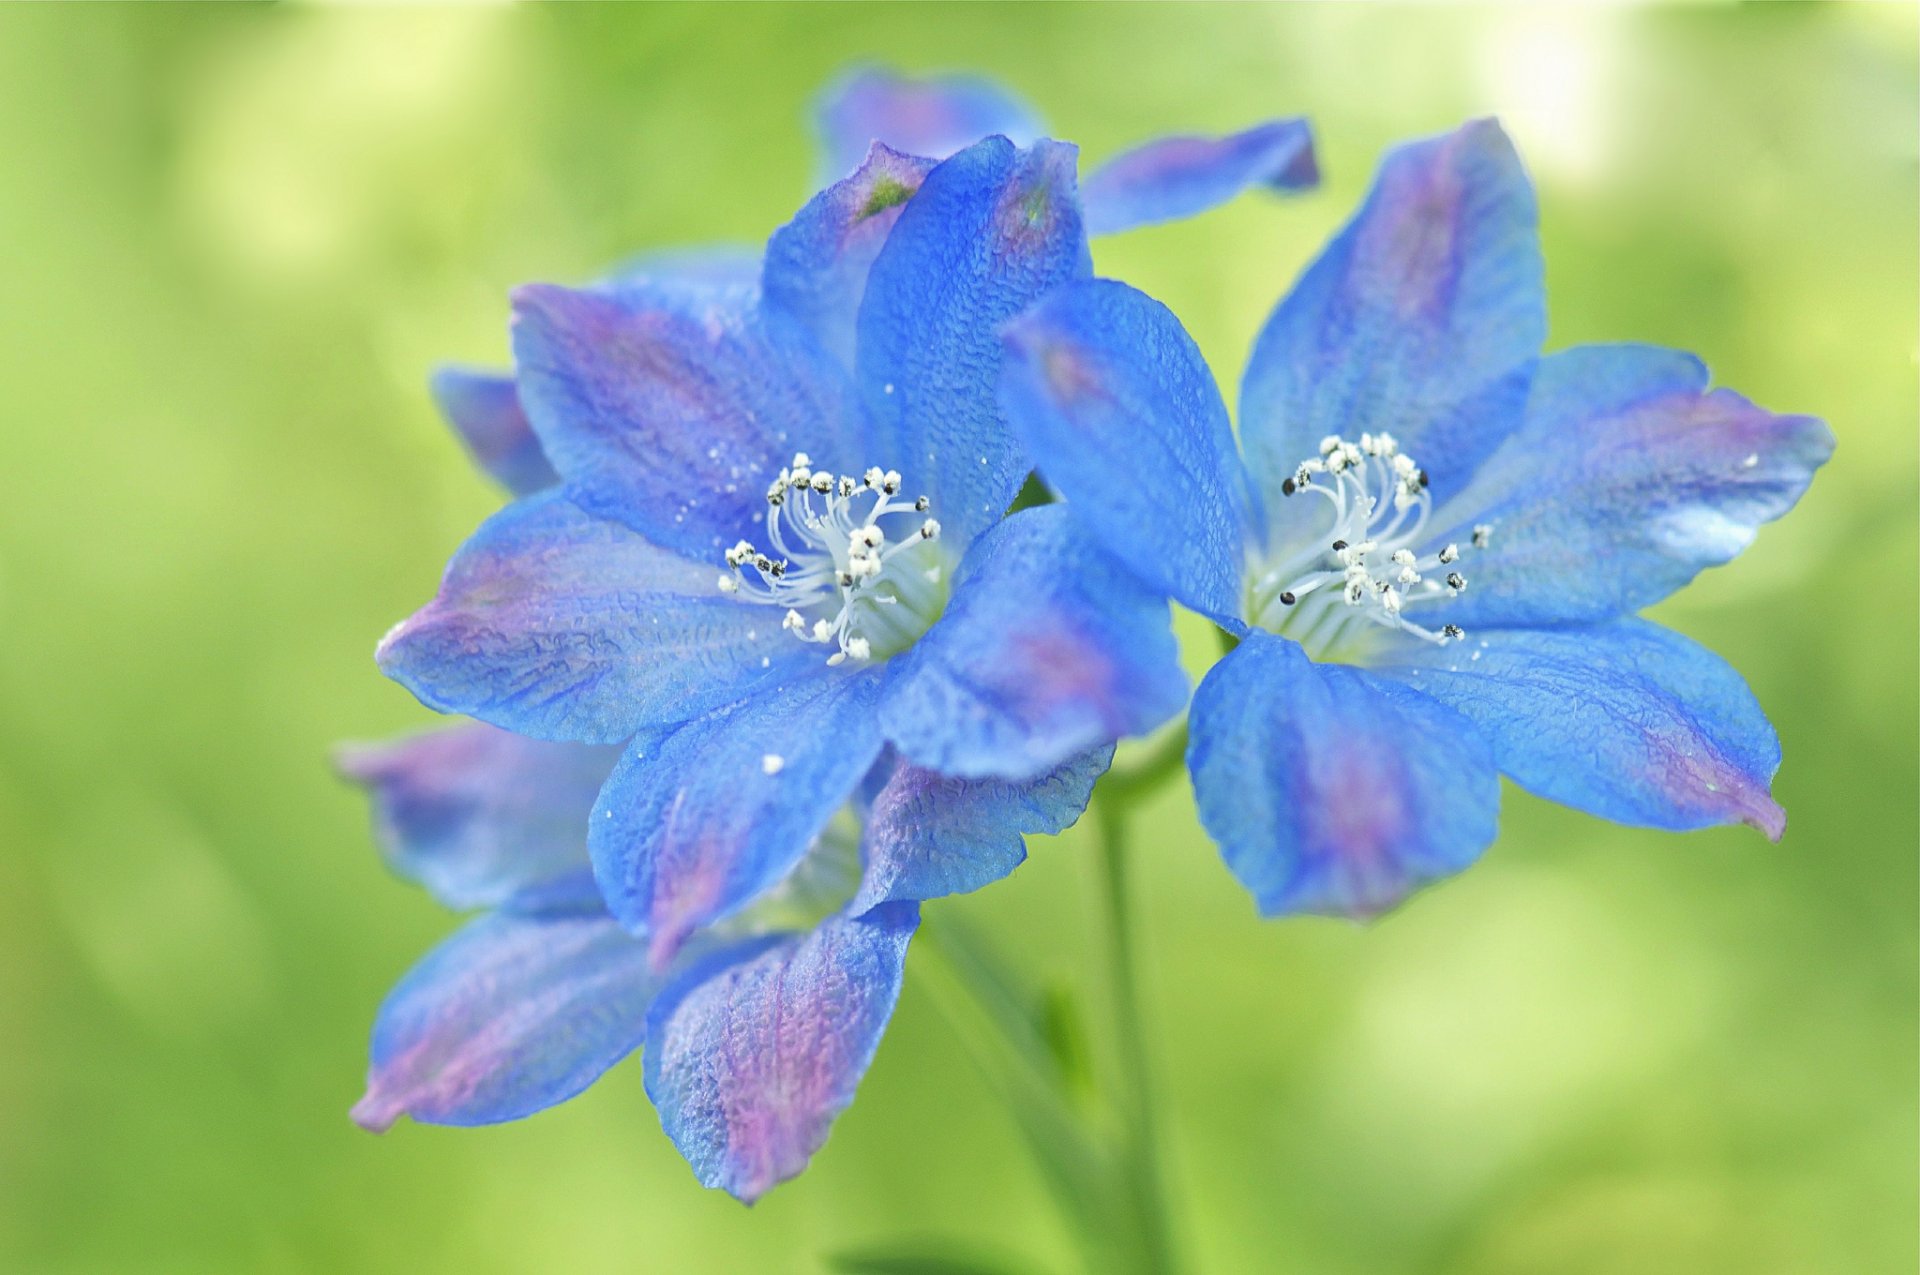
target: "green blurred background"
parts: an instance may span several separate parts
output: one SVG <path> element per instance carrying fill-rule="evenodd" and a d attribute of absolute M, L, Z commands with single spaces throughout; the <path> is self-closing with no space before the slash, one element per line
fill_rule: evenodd
<path fill-rule="evenodd" d="M 362 1134 L 348 1123 L 372 1010 L 389 985 L 452 921 L 377 865 L 361 799 L 329 776 L 328 745 L 421 726 L 429 716 L 372 667 L 375 637 L 429 595 L 446 554 L 497 501 L 435 418 L 422 387 L 436 359 L 503 360 L 506 288 L 525 279 L 577 280 L 643 247 L 762 236 L 798 207 L 814 164 L 802 108 L 821 80 L 854 57 L 1000 74 L 1096 159 L 1158 130 L 1231 128 L 1274 113 L 1313 115 L 1328 185 L 1290 203 L 1255 196 L 1200 221 L 1101 243 L 1096 262 L 1171 303 L 1232 383 L 1262 314 L 1357 197 L 1384 145 L 1491 111 L 1507 121 L 1541 184 L 1555 344 L 1628 337 L 1685 346 L 1763 404 L 1831 419 L 1841 450 L 1798 513 L 1658 613 L 1727 655 L 1750 679 L 1785 739 L 1783 844 L 1738 829 L 1677 836 L 1623 830 L 1510 793 L 1502 837 L 1483 865 L 1377 924 L 1261 923 L 1197 830 L 1183 793 L 1155 807 L 1141 855 L 1147 973 L 1173 1130 L 1168 1158 L 1197 1270 L 1212 1272 L 1913 1272 L 1916 1264 L 1916 29 L 1911 7 L 1756 6 L 1726 9 L 1441 9 L 1226 7 L 771 7 L 412 10 L 7 7 L 0 19 L 0 1179 L 0 1268 L 9 1271 L 819 1271 L 826 1255 L 908 1237 L 972 1242 L 1061 1271 L 1068 1243 L 1011 1128 L 927 998 L 911 987 L 862 1094 L 808 1174 L 750 1211 L 698 1187 L 660 1132 L 630 1063 L 571 1105 L 510 1128 Z M 954 904 L 1044 981 L 1072 984 L 1086 956 L 1088 842 L 1069 833 L 1004 885 Z"/>

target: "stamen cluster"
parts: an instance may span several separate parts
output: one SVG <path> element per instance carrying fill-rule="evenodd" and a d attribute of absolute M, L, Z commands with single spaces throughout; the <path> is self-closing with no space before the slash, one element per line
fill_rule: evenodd
<path fill-rule="evenodd" d="M 1332 644 L 1355 615 L 1438 644 L 1460 639 L 1465 632 L 1449 623 L 1435 629 L 1412 622 L 1405 614 L 1407 607 L 1459 595 L 1467 586 L 1467 576 L 1453 568 L 1463 550 L 1454 542 L 1424 554 L 1417 548 L 1433 506 L 1426 471 L 1388 434 L 1362 433 L 1356 443 L 1331 435 L 1321 441 L 1317 455 L 1303 460 L 1281 487 L 1284 497 L 1310 493 L 1328 501 L 1333 513 L 1331 526 L 1305 550 L 1265 571 L 1253 586 L 1250 613 L 1254 622 L 1317 645 Z M 1492 527 L 1475 525 L 1469 547 L 1484 548 L 1490 543 Z M 1346 613 L 1331 604 L 1332 597 L 1345 604 Z"/>
<path fill-rule="evenodd" d="M 742 539 L 724 554 L 729 572 L 718 577 L 721 592 L 785 608 L 782 628 L 803 641 L 837 646 L 829 665 L 888 654 L 904 647 L 930 624 L 940 605 L 941 563 L 923 561 L 890 569 L 899 558 L 939 538 L 939 521 L 924 516 L 913 526 L 898 515 L 926 515 L 931 503 L 925 495 L 901 501 L 902 477 L 897 471 L 868 468 L 860 478 L 815 469 L 804 451 L 779 472 L 766 491 L 766 549 Z M 896 539 L 891 543 L 881 520 L 892 519 Z"/>

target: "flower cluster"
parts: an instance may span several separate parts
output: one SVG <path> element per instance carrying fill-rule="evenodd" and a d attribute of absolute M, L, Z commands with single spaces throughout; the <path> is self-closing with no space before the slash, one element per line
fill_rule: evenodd
<path fill-rule="evenodd" d="M 483 911 L 405 977 L 379 1012 L 360 1123 L 488 1124 L 566 1100 L 636 1048 L 663 1125 L 702 1181 L 749 1200 L 805 1167 L 876 1053 L 923 901 L 988 885 L 1021 863 L 1025 838 L 1078 819 L 1117 742 L 1189 714 L 1189 767 L 1201 820 L 1264 913 L 1372 914 L 1471 862 L 1494 838 L 1499 776 L 1607 819 L 1678 829 L 1741 820 L 1778 837 L 1775 735 L 1737 674 L 1704 649 L 1633 614 L 1734 553 L 1796 500 L 1832 446 L 1825 426 L 1712 388 L 1691 356 L 1629 344 L 1541 353 L 1545 316 L 1533 192 L 1506 138 L 1490 121 L 1392 152 L 1365 203 L 1271 315 L 1248 362 L 1237 439 L 1209 369 L 1171 312 L 1123 283 L 1093 278 L 1086 236 L 1201 212 L 1252 185 L 1300 190 L 1316 180 L 1306 126 L 1281 120 L 1225 138 L 1161 138 L 1077 178 L 1077 155 L 995 87 L 976 80 L 908 81 L 870 70 L 838 83 L 820 105 L 829 181 L 751 262 L 713 255 L 653 262 L 582 289 L 532 285 L 514 294 L 513 373 L 442 372 L 435 394 L 481 464 L 517 497 L 455 554 L 436 597 L 381 642 L 380 666 L 432 708 L 478 720 L 342 756 L 345 772 L 370 787 L 391 865 L 451 907 Z M 1172 601 L 1214 620 L 1232 647 L 1190 695 L 1168 622 Z M 1034 469 L 1059 499 L 1008 512 Z"/>

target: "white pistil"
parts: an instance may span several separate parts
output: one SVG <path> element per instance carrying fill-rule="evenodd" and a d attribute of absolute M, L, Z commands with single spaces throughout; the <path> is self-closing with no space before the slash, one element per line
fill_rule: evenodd
<path fill-rule="evenodd" d="M 1445 570 L 1461 558 L 1461 546 L 1451 543 L 1424 554 L 1419 544 L 1433 506 L 1426 474 L 1389 434 L 1362 434 L 1356 443 L 1332 435 L 1320 440 L 1318 455 L 1302 460 L 1282 487 L 1283 496 L 1314 495 L 1329 502 L 1332 523 L 1310 547 L 1264 572 L 1251 587 L 1250 615 L 1256 625 L 1290 633 L 1303 641 L 1338 638 L 1350 614 L 1439 644 L 1460 639 L 1465 633 L 1450 623 L 1435 630 L 1410 621 L 1404 612 L 1423 603 L 1459 595 L 1468 583 L 1461 571 Z M 1483 524 L 1472 528 L 1471 547 L 1484 550 L 1490 542 L 1493 527 Z"/>
<path fill-rule="evenodd" d="M 901 649 L 929 624 L 943 603 L 940 565 L 920 553 L 916 562 L 888 570 L 895 559 L 939 537 L 938 520 L 925 516 L 908 532 L 896 522 L 892 538 L 880 522 L 897 514 L 927 514 L 929 499 L 897 500 L 903 482 L 900 473 L 871 466 L 859 479 L 815 469 L 806 453 L 797 453 L 766 490 L 766 551 L 743 539 L 723 554 L 730 573 L 718 577 L 722 594 L 784 608 L 781 629 L 805 642 L 834 645 L 828 664 L 863 661 Z"/>

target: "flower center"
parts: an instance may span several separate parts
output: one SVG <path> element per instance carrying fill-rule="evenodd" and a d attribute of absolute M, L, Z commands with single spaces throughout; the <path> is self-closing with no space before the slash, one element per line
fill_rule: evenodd
<path fill-rule="evenodd" d="M 1329 503 L 1331 523 L 1295 555 L 1264 567 L 1250 587 L 1248 613 L 1254 625 L 1291 636 L 1316 655 L 1346 646 L 1364 633 L 1363 625 L 1386 626 L 1438 644 L 1459 640 L 1465 633 L 1453 624 L 1422 625 L 1409 616 L 1460 595 L 1468 581 L 1458 568 L 1463 546 L 1451 543 L 1425 554 L 1418 548 L 1433 505 L 1425 471 L 1388 434 L 1362 434 L 1357 443 L 1331 435 L 1321 441 L 1318 455 L 1302 461 L 1281 489 L 1288 498 L 1311 495 Z M 1475 525 L 1468 548 L 1484 548 L 1490 541 L 1492 527 Z"/>
<path fill-rule="evenodd" d="M 900 499 L 901 474 L 870 467 L 860 479 L 813 470 L 808 455 L 799 452 L 768 487 L 765 548 L 742 539 L 724 555 L 729 572 L 718 577 L 721 592 L 785 609 L 782 627 L 802 641 L 835 646 L 826 663 L 884 658 L 908 647 L 939 617 L 947 599 L 946 559 L 938 544 L 940 523 L 928 515 L 929 498 Z"/>

